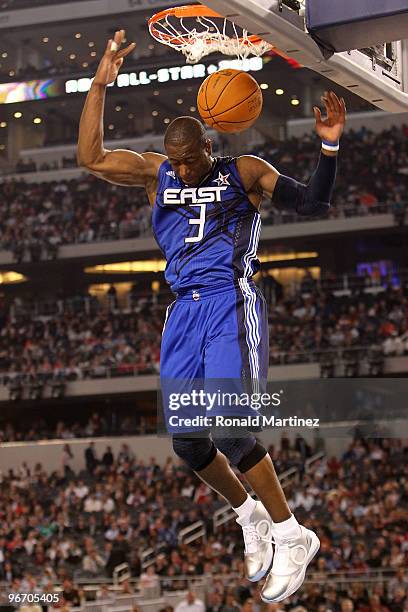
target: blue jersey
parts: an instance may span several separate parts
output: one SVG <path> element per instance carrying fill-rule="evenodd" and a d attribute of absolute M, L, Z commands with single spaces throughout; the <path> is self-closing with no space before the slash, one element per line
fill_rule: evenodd
<path fill-rule="evenodd" d="M 153 233 L 167 261 L 165 277 L 174 292 L 237 282 L 241 278 L 251 278 L 259 269 L 260 265 L 256 255 L 261 227 L 260 214 L 248 198 L 237 169 L 235 157 L 216 158 L 210 172 L 197 187 L 188 187 L 178 178 L 167 160 L 163 162 L 159 169 L 157 194 L 152 217 Z"/>

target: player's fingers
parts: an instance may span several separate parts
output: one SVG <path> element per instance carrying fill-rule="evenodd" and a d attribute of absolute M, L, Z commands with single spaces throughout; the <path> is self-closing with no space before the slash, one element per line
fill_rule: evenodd
<path fill-rule="evenodd" d="M 316 122 L 316 123 L 320 123 L 322 121 L 321 112 L 319 108 L 317 107 L 313 107 L 314 114 Z"/>
<path fill-rule="evenodd" d="M 119 58 L 123 58 L 130 54 L 135 48 L 136 47 L 136 43 L 132 42 L 134 43 L 129 44 L 126 48 L 117 53 L 117 57 Z"/>
<path fill-rule="evenodd" d="M 339 114 L 341 112 L 341 108 L 339 99 L 335 93 L 336 92 L 331 91 L 330 94 L 330 99 L 332 104 L 333 110 L 336 114 Z"/>
<path fill-rule="evenodd" d="M 109 41 L 108 46 L 108 50 L 112 56 L 116 54 L 120 47 L 122 43 L 124 36 L 124 30 L 115 31 L 114 38 Z"/>
<path fill-rule="evenodd" d="M 324 95 L 324 99 L 326 104 L 326 107 L 328 111 L 328 115 L 330 112 L 330 114 L 334 113 L 333 103 L 331 99 L 330 93 L 327 90 Z"/>
<path fill-rule="evenodd" d="M 325 96 L 322 96 L 321 99 L 324 105 L 327 116 L 330 114 L 330 108 L 328 100 Z"/>
<path fill-rule="evenodd" d="M 123 30 L 119 30 L 115 32 L 114 39 L 115 43 L 119 46 L 121 45 L 125 36 L 125 31 Z"/>

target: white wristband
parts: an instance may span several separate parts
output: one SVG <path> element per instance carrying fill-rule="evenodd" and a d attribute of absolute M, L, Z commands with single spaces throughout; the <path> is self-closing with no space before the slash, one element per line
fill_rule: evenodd
<path fill-rule="evenodd" d="M 339 151 L 339 142 L 335 143 L 326 141 L 323 140 L 321 146 L 323 150 L 334 152 Z"/>

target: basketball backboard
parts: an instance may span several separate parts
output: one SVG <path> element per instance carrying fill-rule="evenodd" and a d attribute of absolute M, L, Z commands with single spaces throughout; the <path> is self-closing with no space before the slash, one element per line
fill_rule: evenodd
<path fill-rule="evenodd" d="M 352 50 L 334 54 L 328 59 L 324 58 L 321 51 L 307 31 L 305 23 L 305 3 L 309 0 L 205 0 L 205 4 L 241 27 L 271 43 L 304 66 L 328 78 L 382 109 L 391 112 L 408 112 L 408 40 L 398 41 L 359 50 Z"/>

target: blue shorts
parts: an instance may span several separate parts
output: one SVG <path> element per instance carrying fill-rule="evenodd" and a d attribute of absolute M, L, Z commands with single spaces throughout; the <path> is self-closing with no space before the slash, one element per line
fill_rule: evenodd
<path fill-rule="evenodd" d="M 253 414 L 253 408 L 243 405 L 227 406 L 214 398 L 212 405 L 193 404 L 186 399 L 183 405 L 175 408 L 178 402 L 170 402 L 175 393 L 189 393 L 193 389 L 213 392 L 247 394 L 261 392 L 265 389 L 268 370 L 269 353 L 267 308 L 265 299 L 253 281 L 241 279 L 235 284 L 188 291 L 182 294 L 168 307 L 162 337 L 160 372 L 163 402 L 163 414 L 167 430 L 174 433 L 181 431 L 179 425 L 176 430 L 169 424 L 169 417 L 176 411 L 179 416 L 214 416 L 218 414 L 244 416 Z"/>

